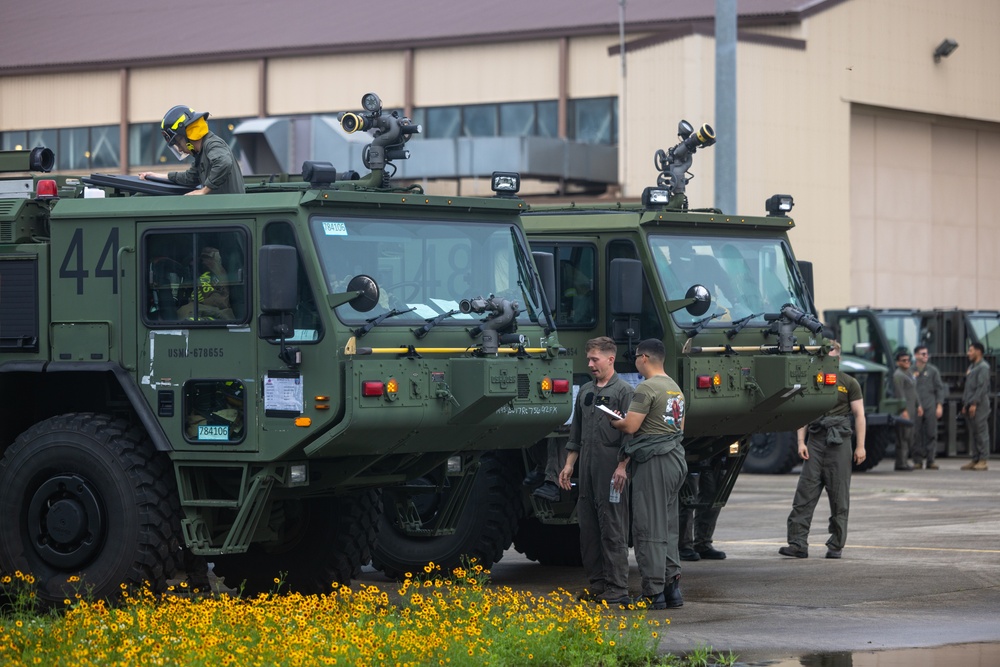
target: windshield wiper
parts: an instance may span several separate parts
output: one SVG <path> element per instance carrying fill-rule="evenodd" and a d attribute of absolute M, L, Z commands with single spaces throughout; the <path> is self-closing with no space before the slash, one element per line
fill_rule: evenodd
<path fill-rule="evenodd" d="M 525 305 L 529 318 L 533 322 L 538 322 L 539 319 L 534 307 L 533 294 L 537 294 L 539 290 L 534 282 L 532 272 L 526 261 L 523 247 L 520 243 L 515 228 L 511 226 L 511 234 L 515 253 L 515 257 L 518 273 L 518 284 L 525 301 Z M 547 317 L 550 328 L 554 328 L 554 323 Z"/>
<path fill-rule="evenodd" d="M 412 331 L 416 338 L 421 339 L 433 328 L 444 320 L 452 316 L 461 312 L 460 310 L 451 310 L 434 317 L 425 320 L 426 324 Z"/>
<path fill-rule="evenodd" d="M 694 327 L 686 333 L 689 339 L 694 337 L 700 333 L 707 323 L 724 315 L 727 311 L 723 310 L 702 319 L 694 323 Z"/>
<path fill-rule="evenodd" d="M 354 333 L 357 338 L 361 338 L 374 328 L 379 325 L 384 321 L 389 318 L 404 314 L 415 310 L 415 308 L 411 308 L 404 310 L 397 310 L 395 308 L 387 312 L 372 319 L 366 320 L 366 324 L 354 330 Z"/>
<path fill-rule="evenodd" d="M 759 313 L 755 314 L 752 314 L 740 319 L 735 322 L 733 328 L 727 331 L 726 334 L 727 338 L 732 339 L 755 318 L 763 316 L 764 313 Z"/>

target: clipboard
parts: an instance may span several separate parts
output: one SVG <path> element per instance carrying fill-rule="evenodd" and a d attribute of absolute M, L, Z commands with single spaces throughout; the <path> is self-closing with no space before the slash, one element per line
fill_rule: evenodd
<path fill-rule="evenodd" d="M 620 420 L 624 418 L 619 415 L 612 410 L 608 408 L 604 405 L 597 405 L 597 408 L 601 411 L 606 413 L 616 420 Z"/>

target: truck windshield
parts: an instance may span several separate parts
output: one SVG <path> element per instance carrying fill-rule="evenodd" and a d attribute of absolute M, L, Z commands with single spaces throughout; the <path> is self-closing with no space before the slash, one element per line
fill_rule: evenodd
<path fill-rule="evenodd" d="M 1000 316 L 996 313 L 989 313 L 979 314 L 971 313 L 967 316 L 970 327 L 974 330 L 979 342 L 981 342 L 989 353 L 1000 349 Z"/>
<path fill-rule="evenodd" d="M 918 314 L 906 313 L 894 313 L 878 313 L 878 319 L 881 324 L 887 339 L 890 352 L 894 354 L 896 350 L 902 348 L 911 353 L 921 340 L 921 318 Z"/>
<path fill-rule="evenodd" d="M 709 289 L 713 303 L 706 315 L 718 315 L 706 327 L 730 327 L 732 321 L 749 318 L 748 325 L 765 325 L 764 313 L 777 313 L 786 303 L 808 312 L 814 311 L 803 287 L 787 246 L 781 239 L 657 234 L 649 235 L 649 242 L 660 281 L 668 300 L 682 299 L 693 284 L 701 284 Z M 673 313 L 674 321 L 681 326 L 691 326 L 705 316 L 694 316 L 682 309 Z"/>
<path fill-rule="evenodd" d="M 327 291 L 332 294 L 346 291 L 348 282 L 356 275 L 365 274 L 374 278 L 380 287 L 380 301 L 372 311 L 358 312 L 347 303 L 336 308 L 337 315 L 345 324 L 358 325 L 392 310 L 410 310 L 387 319 L 380 326 L 411 326 L 451 311 L 457 312 L 440 322 L 440 326 L 455 325 L 467 326 L 482 319 L 483 315 L 459 313 L 459 301 L 493 295 L 517 303 L 520 311 L 516 319 L 522 324 L 537 320 L 541 309 L 541 302 L 534 279 L 523 270 L 531 266 L 520 229 L 510 224 L 497 223 L 332 217 L 313 217 L 311 229 L 324 274 Z"/>

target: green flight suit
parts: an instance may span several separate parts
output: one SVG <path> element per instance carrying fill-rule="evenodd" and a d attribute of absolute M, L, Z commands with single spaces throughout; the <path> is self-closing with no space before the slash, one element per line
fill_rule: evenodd
<path fill-rule="evenodd" d="M 990 372 L 989 365 L 983 359 L 971 365 L 967 371 L 963 393 L 963 405 L 966 411 L 971 404 L 976 406 L 975 416 L 970 418 L 966 412 L 969 434 L 969 449 L 973 462 L 989 460 L 990 439 L 988 424 L 990 409 L 989 395 L 990 387 Z"/>
<path fill-rule="evenodd" d="M 893 383 L 895 396 L 904 400 L 904 408 L 908 413 L 910 421 L 916 423 L 918 398 L 916 388 L 916 382 L 912 374 L 897 367 L 893 375 Z M 907 465 L 907 458 L 913 446 L 914 430 L 914 424 L 907 424 L 897 423 L 895 427 L 896 437 L 896 449 L 895 466 L 899 468 Z M 933 455 L 928 460 L 933 462 Z"/>
<path fill-rule="evenodd" d="M 934 364 L 928 363 L 921 369 L 915 360 L 911 371 L 915 380 L 918 399 L 918 404 L 923 410 L 923 416 L 911 415 L 915 422 L 914 440 L 912 444 L 911 457 L 915 463 L 920 464 L 925 458 L 928 464 L 933 463 L 937 452 L 937 442 L 938 420 L 936 413 L 937 404 L 943 405 L 947 394 L 947 387 L 943 381 L 939 370 Z"/>
<path fill-rule="evenodd" d="M 245 194 L 245 187 L 241 170 L 228 144 L 221 138 L 209 131 L 202 139 L 201 151 L 193 154 L 194 164 L 185 172 L 168 172 L 168 180 L 180 185 L 191 186 L 201 186 L 211 188 L 213 194 Z"/>
<path fill-rule="evenodd" d="M 810 456 L 803 463 L 793 502 L 793 507 L 787 521 L 787 543 L 803 551 L 808 551 L 808 537 L 814 510 L 825 487 L 830 502 L 831 514 L 829 522 L 830 537 L 826 543 L 829 550 L 840 551 L 846 542 L 849 507 L 849 494 L 853 455 L 851 438 L 853 431 L 850 421 L 850 402 L 862 399 L 861 387 L 856 380 L 845 373 L 838 373 L 838 402 L 825 416 L 807 426 L 806 444 Z"/>
<path fill-rule="evenodd" d="M 579 522 L 581 555 L 585 572 L 594 592 L 603 589 L 608 599 L 619 598 L 628 594 L 628 496 L 627 489 L 621 493 L 620 503 L 609 502 L 612 475 L 617 467 L 619 449 L 628 436 L 613 427 L 606 414 L 598 409 L 599 405 L 624 413 L 630 405 L 633 395 L 633 388 L 614 373 L 604 387 L 597 387 L 593 381 L 586 384 L 578 392 L 566 450 L 579 452 L 576 468 L 578 483 L 577 513 Z"/>
<path fill-rule="evenodd" d="M 681 566 L 678 551 L 679 528 L 678 511 L 678 494 L 688 472 L 683 445 L 682 423 L 684 412 L 684 397 L 678 385 L 669 376 L 656 376 L 639 383 L 628 411 L 647 415 L 632 440 L 623 446 L 621 456 L 630 458 L 629 468 L 632 492 L 632 525 L 633 543 L 642 581 L 643 596 L 655 597 L 664 591 L 667 582 L 680 573 Z"/>

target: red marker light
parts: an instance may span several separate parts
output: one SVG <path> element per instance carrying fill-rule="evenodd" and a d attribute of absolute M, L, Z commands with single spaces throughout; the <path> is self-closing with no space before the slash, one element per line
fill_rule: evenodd
<path fill-rule="evenodd" d="M 39 198 L 56 198 L 58 195 L 58 188 L 55 180 L 49 179 L 43 179 L 38 181 L 37 185 L 36 196 Z"/>
<path fill-rule="evenodd" d="M 570 392 L 570 381 L 567 379 L 554 379 L 552 391 L 557 394 L 565 394 Z"/>
<path fill-rule="evenodd" d="M 379 397 L 383 395 L 384 389 L 384 384 L 380 381 L 364 381 L 362 384 L 362 396 L 367 397 Z"/>
<path fill-rule="evenodd" d="M 837 375 L 834 373 L 827 373 L 824 378 L 824 385 L 833 385 L 837 384 Z"/>
<path fill-rule="evenodd" d="M 709 389 L 712 387 L 712 383 L 713 379 L 712 376 L 704 375 L 700 375 L 696 377 L 696 387 L 699 389 Z"/>

